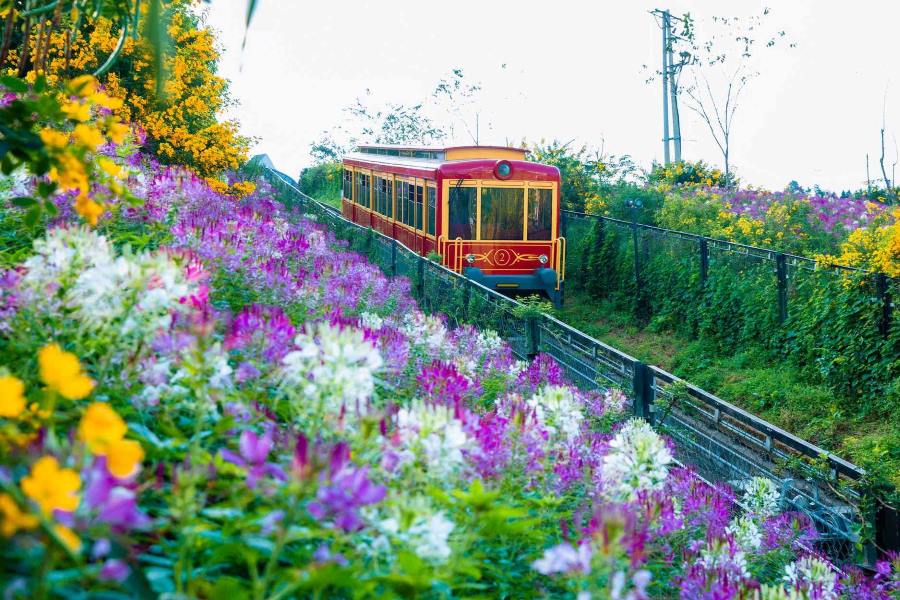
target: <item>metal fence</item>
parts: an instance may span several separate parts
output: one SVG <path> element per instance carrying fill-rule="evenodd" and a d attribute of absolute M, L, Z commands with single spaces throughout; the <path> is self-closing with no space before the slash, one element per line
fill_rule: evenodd
<path fill-rule="evenodd" d="M 704 479 L 738 485 L 752 476 L 773 478 L 781 486 L 784 509 L 802 512 L 814 522 L 821 536 L 820 549 L 837 560 L 855 559 L 870 563 L 875 555 L 875 546 L 890 549 L 896 544 L 895 522 L 875 519 L 869 503 L 854 488 L 865 475 L 863 470 L 657 367 L 646 364 L 546 314 L 539 313 L 415 253 L 394 239 L 344 219 L 339 212 L 301 193 L 289 178 L 273 170 L 265 175 L 283 195 L 288 206 L 299 205 L 303 212 L 329 227 L 339 239 L 347 240 L 349 247 L 364 254 L 387 274 L 406 277 L 410 279 L 412 293 L 424 311 L 444 313 L 453 324 L 470 323 L 494 330 L 510 344 L 515 354 L 524 359 L 543 352 L 554 358 L 574 384 L 587 391 L 617 387 L 627 394 L 633 414 L 648 420 L 676 441 L 678 460 L 695 468 Z"/>

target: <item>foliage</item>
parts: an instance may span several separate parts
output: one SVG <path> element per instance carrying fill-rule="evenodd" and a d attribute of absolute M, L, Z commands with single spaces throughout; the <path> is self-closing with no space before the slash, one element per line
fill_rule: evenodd
<path fill-rule="evenodd" d="M 342 166 L 340 162 L 325 162 L 302 170 L 298 179 L 298 184 L 300 191 L 312 197 L 339 208 L 342 195 Z"/>
<path fill-rule="evenodd" d="M 54 216 L 59 210 L 50 197 L 57 192 L 70 194 L 76 211 L 90 224 L 95 224 L 104 210 L 104 200 L 131 198 L 121 181 L 129 172 L 104 154 L 114 153 L 115 145 L 124 143 L 130 130 L 109 112 L 122 104 L 99 90 L 92 76 L 82 76 L 67 83 L 62 91 L 48 90 L 46 80 L 39 76 L 32 85 L 21 79 L 6 76 L 0 82 L 6 91 L 0 108 L 0 169 L 4 175 L 13 179 L 30 176 L 43 178 L 28 194 L 9 183 L 9 203 L 28 209 L 24 223 L 34 225 L 44 210 Z"/>
<path fill-rule="evenodd" d="M 736 186 L 739 182 L 731 173 L 730 180 L 726 179 L 725 173 L 708 165 L 704 161 L 700 160 L 695 162 L 683 161 L 667 165 L 655 163 L 647 177 L 648 184 L 662 191 L 667 191 L 675 187 L 684 186 L 700 186 L 722 188 Z"/>
<path fill-rule="evenodd" d="M 91 231 L 64 220 L 36 240 L 30 257 L 0 277 L 0 426 L 2 577 L 10 594 L 34 597 L 85 592 L 101 595 L 217 597 L 362 596 L 532 595 L 611 594 L 616 588 L 643 594 L 679 586 L 688 599 L 697 587 L 724 581 L 750 591 L 759 584 L 796 588 L 781 577 L 800 557 L 792 548 L 816 535 L 802 517 L 755 511 L 737 516 L 727 486 L 713 487 L 673 463 L 670 445 L 643 422 L 625 419 L 622 393 L 584 393 L 566 384 L 559 367 L 546 356 L 521 364 L 494 332 L 446 326 L 441 317 L 420 312 L 404 279 L 389 280 L 309 217 L 280 208 L 266 184 L 242 200 L 222 196 L 187 171 L 160 168 L 150 161 L 143 164 L 142 206 L 111 212 Z M 702 565 L 708 543 L 745 575 L 737 582 Z M 135 248 L 129 242 L 142 232 L 167 246 Z M 884 562 L 880 584 L 896 587 L 896 568 Z M 729 551 L 727 532 L 739 527 L 745 536 Z M 819 576 L 839 578 L 828 566 Z"/>
<path fill-rule="evenodd" d="M 237 168 L 246 158 L 249 140 L 239 135 L 236 121 L 218 122 L 217 115 L 231 103 L 226 81 L 216 74 L 216 65 L 219 55 L 213 34 L 185 1 L 175 0 L 165 5 L 167 34 L 173 42 L 164 48 L 161 57 L 165 78 L 161 80 L 153 66 L 157 48 L 145 37 L 122 37 L 117 60 L 99 79 L 106 94 L 123 102 L 114 112 L 119 117 L 140 127 L 146 135 L 145 147 L 155 153 L 163 163 L 186 165 L 205 177 L 217 176 L 225 170 Z M 24 77 L 31 79 L 42 73 L 52 85 L 72 74 L 97 69 L 120 44 L 121 26 L 103 16 L 80 20 L 79 36 L 73 42 L 66 31 L 51 31 L 42 38 L 43 28 L 32 33 L 31 45 L 36 45 L 40 38 L 47 47 L 47 55 L 39 65 L 33 65 Z M 20 63 L 20 47 L 11 49 L 6 59 L 8 66 Z"/>
<path fill-rule="evenodd" d="M 311 144 L 310 153 L 316 163 L 332 162 L 340 159 L 355 147 L 361 143 L 425 145 L 439 144 L 456 138 L 456 125 L 460 125 L 476 145 L 478 141 L 477 113 L 473 118 L 469 113 L 481 89 L 481 84 L 467 80 L 462 69 L 453 70 L 440 79 L 428 96 L 411 105 L 389 102 L 381 106 L 373 105 L 371 90 L 367 89 L 363 97 L 357 97 L 354 103 L 342 109 L 346 116 L 344 123 L 324 132 L 318 141 Z"/>

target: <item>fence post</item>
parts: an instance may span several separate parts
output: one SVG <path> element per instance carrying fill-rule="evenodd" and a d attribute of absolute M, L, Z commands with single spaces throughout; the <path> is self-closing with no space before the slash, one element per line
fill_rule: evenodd
<path fill-rule="evenodd" d="M 526 321 L 527 325 L 528 345 L 528 358 L 533 359 L 539 352 L 539 339 L 540 331 L 538 317 L 534 316 L 529 316 Z"/>
<path fill-rule="evenodd" d="M 892 316 L 892 307 L 893 303 L 889 288 L 887 276 L 883 273 L 877 273 L 875 277 L 876 291 L 880 307 L 880 313 L 878 321 L 879 332 L 885 338 L 889 336 Z"/>
<path fill-rule="evenodd" d="M 396 239 L 391 239 L 391 272 L 392 276 L 397 276 L 397 243 Z"/>
<path fill-rule="evenodd" d="M 463 307 L 464 313 L 466 320 L 468 320 L 469 312 L 471 289 L 471 284 L 469 278 L 463 278 Z"/>
<path fill-rule="evenodd" d="M 787 294 L 787 271 L 786 256 L 779 252 L 776 256 L 777 297 L 778 323 L 783 324 L 787 319 L 787 303 L 788 299 Z"/>
<path fill-rule="evenodd" d="M 425 257 L 419 256 L 417 267 L 417 273 L 418 277 L 416 286 L 420 303 L 424 300 L 425 290 L 425 266 L 427 259 Z"/>
<path fill-rule="evenodd" d="M 701 237 L 699 242 L 700 258 L 700 275 L 701 287 L 705 289 L 708 280 L 709 258 L 708 242 L 706 237 Z"/>
<path fill-rule="evenodd" d="M 645 419 L 652 424 L 652 416 L 650 408 L 652 403 L 652 398 L 653 390 L 651 382 L 651 375 L 648 366 L 642 362 L 638 361 L 634 363 L 633 386 L 633 409 L 635 416 Z"/>

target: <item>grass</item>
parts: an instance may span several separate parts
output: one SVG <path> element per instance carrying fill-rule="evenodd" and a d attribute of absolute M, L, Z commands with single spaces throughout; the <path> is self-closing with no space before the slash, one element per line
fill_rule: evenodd
<path fill-rule="evenodd" d="M 794 365 L 774 358 L 761 347 L 745 347 L 726 354 L 707 341 L 689 338 L 669 330 L 638 326 L 630 313 L 609 303 L 597 302 L 586 296 L 576 294 L 567 298 L 565 307 L 555 313 L 562 320 L 594 337 L 647 363 L 656 365 L 786 430 L 871 471 L 878 479 L 890 481 L 895 487 L 900 487 L 900 431 L 896 431 L 896 421 L 874 417 L 858 418 L 842 413 L 839 400 L 828 386 L 808 379 Z"/>

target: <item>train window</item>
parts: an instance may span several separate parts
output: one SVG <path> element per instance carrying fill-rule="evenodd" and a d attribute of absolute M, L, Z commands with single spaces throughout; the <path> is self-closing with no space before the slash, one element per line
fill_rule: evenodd
<path fill-rule="evenodd" d="M 356 203 L 370 209 L 370 180 L 368 175 L 360 173 L 356 173 Z"/>
<path fill-rule="evenodd" d="M 465 240 L 475 239 L 477 215 L 476 211 L 477 191 L 476 187 L 460 187 L 451 182 L 450 187 L 448 213 L 449 211 L 448 235 L 450 240 L 461 238 Z"/>
<path fill-rule="evenodd" d="M 414 227 L 418 230 L 421 230 L 423 226 L 423 186 L 417 185 L 415 188 L 415 223 Z"/>
<path fill-rule="evenodd" d="M 392 182 L 387 178 L 376 177 L 375 192 L 375 211 L 387 217 L 392 217 L 393 209 L 393 197 Z"/>
<path fill-rule="evenodd" d="M 524 188 L 512 188 L 482 187 L 481 194 L 481 240 L 523 240 Z"/>
<path fill-rule="evenodd" d="M 552 189 L 547 189 L 529 188 L 528 215 L 528 224 L 527 236 L 529 240 L 550 240 L 552 233 L 552 216 L 553 212 L 552 203 Z"/>
<path fill-rule="evenodd" d="M 374 177 L 373 210 L 378 213 L 381 214 L 383 210 L 383 179 L 379 177 Z"/>
<path fill-rule="evenodd" d="M 385 179 L 385 194 L 386 210 L 385 215 L 389 218 L 395 218 L 394 209 L 394 193 L 393 182 L 389 179 Z"/>
<path fill-rule="evenodd" d="M 351 201 L 353 197 L 352 192 L 352 172 L 348 169 L 343 169 L 343 197 Z"/>
<path fill-rule="evenodd" d="M 409 184 L 404 181 L 397 181 L 396 185 L 397 205 L 397 220 L 404 224 L 408 224 L 408 206 Z"/>
<path fill-rule="evenodd" d="M 428 187 L 427 190 L 428 212 L 427 221 L 427 233 L 431 235 L 435 234 L 436 201 L 436 188 Z"/>

